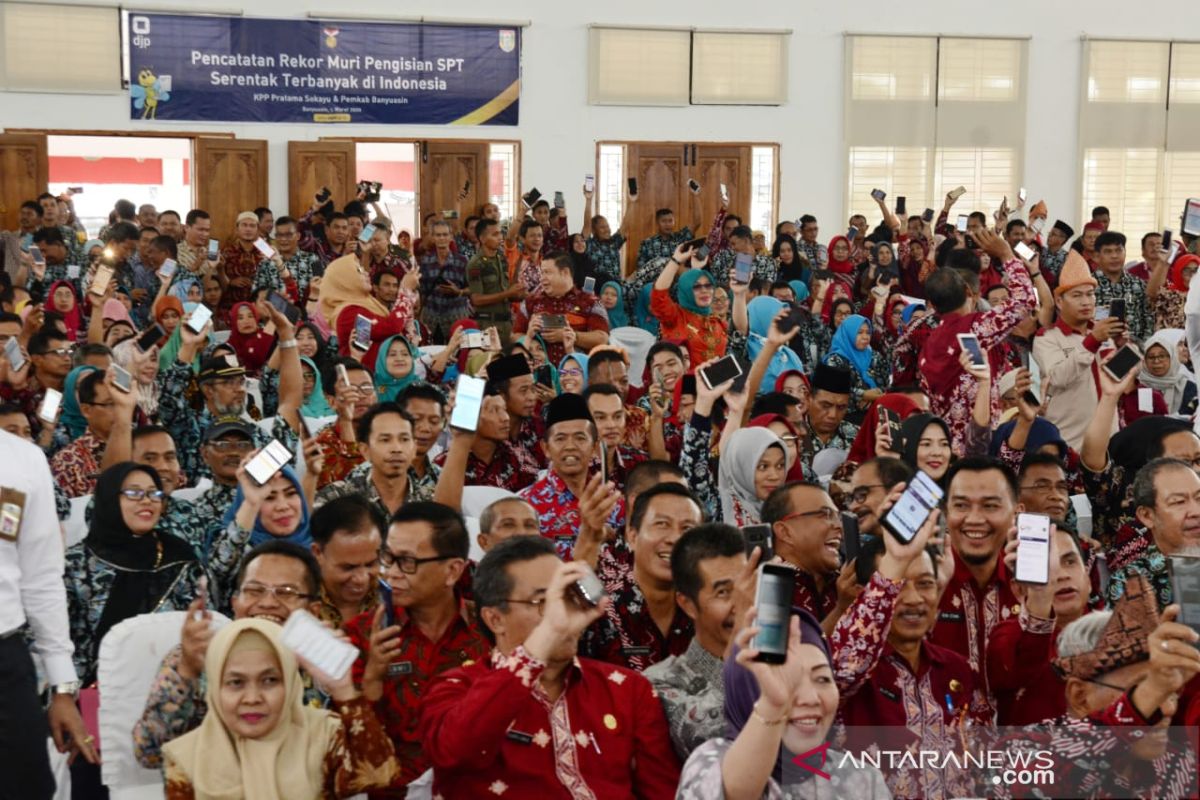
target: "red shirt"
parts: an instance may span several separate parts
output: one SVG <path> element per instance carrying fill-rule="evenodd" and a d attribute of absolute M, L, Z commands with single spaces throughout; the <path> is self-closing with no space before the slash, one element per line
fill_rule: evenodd
<path fill-rule="evenodd" d="M 401 650 L 388 668 L 382 698 L 374 704 L 375 711 L 393 742 L 401 769 L 390 790 L 370 793 L 371 798 L 405 798 L 407 784 L 419 777 L 430 766 L 418 730 L 420 705 L 430 681 L 439 674 L 486 658 L 490 646 L 474 626 L 468 624 L 460 614 L 456 615 L 437 643 L 430 641 L 408 617 L 403 609 L 396 608 L 397 624 L 401 626 Z M 361 686 L 368 654 L 374 614 L 373 610 L 357 615 L 345 625 L 350 641 L 362 652 L 351 669 L 355 685 Z"/>
<path fill-rule="evenodd" d="M 566 686 L 557 700 L 551 701 L 537 680 L 545 667 L 518 647 L 510 657 L 494 652 L 490 663 L 479 663 L 449 672 L 431 684 L 423 702 L 420 735 L 434 768 L 433 795 L 438 798 L 535 798 L 539 800 L 607 800 L 611 798 L 674 799 L 680 772 L 662 706 L 649 682 L 637 672 L 579 657 L 566 673 Z"/>
<path fill-rule="evenodd" d="M 1003 726 L 1023 726 L 1058 718 L 1066 713 L 1065 684 L 1052 667 L 1051 662 L 1056 656 L 1056 640 L 1058 632 L 1053 619 L 1048 620 L 1032 617 L 1023 608 L 1017 617 L 1011 617 L 997 625 L 988 641 L 987 662 L 988 684 L 996 698 L 998 715 L 997 724 Z"/>
<path fill-rule="evenodd" d="M 393 335 L 404 335 L 417 344 L 411 324 L 414 319 L 414 296 L 401 289 L 391 313 L 382 315 L 358 305 L 348 305 L 338 312 L 335 327 L 339 345 L 339 355 L 358 357 L 358 351 L 351 351 L 351 344 L 356 318 L 360 315 L 372 321 L 370 348 L 359 360 L 370 372 L 374 372 L 375 361 L 379 346 Z"/>
<path fill-rule="evenodd" d="M 540 290 L 528 297 L 520 311 L 515 315 L 513 329 L 514 333 L 523 333 L 527 331 L 530 318 L 536 314 L 563 315 L 568 326 L 578 332 L 609 331 L 609 325 L 606 314 L 601 312 L 599 302 L 595 295 L 573 287 L 569 292 L 560 297 L 551 297 Z M 548 361 L 553 364 L 559 364 L 565 355 L 564 345 L 560 342 L 547 342 Z"/>

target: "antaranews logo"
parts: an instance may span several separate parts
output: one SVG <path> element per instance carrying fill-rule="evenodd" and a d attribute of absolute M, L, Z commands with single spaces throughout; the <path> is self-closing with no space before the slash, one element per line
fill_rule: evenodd
<path fill-rule="evenodd" d="M 131 45 L 139 49 L 146 49 L 151 46 L 150 29 L 150 19 L 145 16 L 133 16 L 131 19 L 131 34 L 130 41 Z"/>

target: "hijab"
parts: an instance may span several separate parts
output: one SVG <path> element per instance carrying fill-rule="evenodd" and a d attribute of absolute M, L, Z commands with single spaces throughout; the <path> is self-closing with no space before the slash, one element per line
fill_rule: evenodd
<path fill-rule="evenodd" d="M 216 633 L 208 647 L 205 658 L 207 712 L 199 727 L 164 745 L 162 750 L 190 779 L 197 800 L 273 800 L 277 798 L 316 798 L 324 795 L 326 757 L 342 726 L 340 718 L 332 712 L 303 705 L 303 686 L 295 656 L 281 641 L 282 627 L 266 620 L 250 618 L 233 621 Z M 271 731 L 255 740 L 238 737 L 227 727 L 218 696 L 226 663 L 233 653 L 248 650 L 266 650 L 273 654 L 281 669 L 284 685 L 284 698 L 280 719 Z"/>
<path fill-rule="evenodd" d="M 330 325 L 336 326 L 338 316 L 345 307 L 358 306 L 380 317 L 387 317 L 390 310 L 367 289 L 363 287 L 362 269 L 356 255 L 347 255 L 336 259 L 328 265 L 322 280 L 320 292 L 320 310 Z"/>
<path fill-rule="evenodd" d="M 169 288 L 169 294 L 175 297 L 182 303 L 188 302 L 188 294 L 193 286 L 202 288 L 201 284 L 196 280 L 192 278 L 183 278 Z"/>
<path fill-rule="evenodd" d="M 134 340 L 130 339 L 119 343 L 112 348 L 114 362 L 131 373 L 133 377 L 138 398 L 137 402 L 140 409 L 149 417 L 153 416 L 157 410 L 160 394 L 158 380 L 152 379 L 148 382 L 143 382 L 136 362 L 140 354 Z M 158 366 L 157 353 L 148 352 L 143 358 L 152 359 L 157 371 Z"/>
<path fill-rule="evenodd" d="M 682 429 L 689 420 L 680 419 L 679 414 L 683 395 L 687 394 L 692 396 L 694 401 L 697 395 L 696 388 L 696 377 L 693 371 L 682 376 L 677 380 L 672 393 L 672 403 L 670 409 L 670 414 L 664 419 L 678 428 Z"/>
<path fill-rule="evenodd" d="M 880 408 L 885 408 L 895 413 L 901 422 L 920 412 L 920 408 L 908 395 L 899 393 L 886 393 L 870 404 L 850 449 L 847 460 L 857 464 L 862 464 L 876 456 L 876 429 L 880 420 Z M 899 453 L 902 442 L 892 442 L 893 448 Z"/>
<path fill-rule="evenodd" d="M 161 324 L 163 315 L 169 310 L 173 310 L 177 312 L 182 320 L 182 318 L 184 312 L 182 300 L 174 295 L 168 294 L 160 297 L 155 301 L 152 307 L 152 315 L 154 320 Z"/>
<path fill-rule="evenodd" d="M 725 443 L 719 462 L 719 477 L 718 488 L 721 504 L 722 521 L 732 525 L 757 524 L 761 518 L 762 500 L 757 498 L 754 485 L 757 464 L 771 446 L 779 447 L 786 458 L 788 451 L 786 445 L 776 434 L 765 428 L 741 428 L 733 433 Z"/>
<path fill-rule="evenodd" d="M 1058 456 L 1060 460 L 1066 460 L 1069 448 L 1056 425 L 1039 415 L 1035 417 L 1028 433 L 1024 450 L 1025 454 L 1035 453 L 1048 444 L 1054 444 L 1058 450 Z M 994 430 L 989 447 L 990 455 L 999 457 L 1002 446 L 1010 437 L 1017 423 L 1017 419 L 1012 419 L 1000 425 Z"/>
<path fill-rule="evenodd" d="M 77 439 L 86 431 L 88 423 L 82 414 L 78 396 L 77 383 L 87 374 L 94 371 L 100 371 L 97 367 L 89 365 L 82 365 L 72 369 L 64 379 L 63 402 L 63 407 L 59 422 L 68 432 L 72 440 Z"/>
<path fill-rule="evenodd" d="M 102 308 L 102 319 L 115 323 L 122 322 L 130 326 L 136 334 L 137 328 L 124 304 L 120 300 L 113 298 L 106 300 Z"/>
<path fill-rule="evenodd" d="M 787 283 L 792 289 L 795 296 L 795 303 L 802 303 L 810 298 L 810 290 L 808 286 L 804 281 L 798 280 L 792 280 Z"/>
<path fill-rule="evenodd" d="M 306 365 L 314 372 L 314 387 L 312 391 L 304 400 L 300 408 L 300 413 L 305 417 L 317 419 L 334 415 L 336 412 L 329 406 L 324 394 L 321 373 L 314 360 L 303 356 L 300 358 L 302 365 Z"/>
<path fill-rule="evenodd" d="M 752 362 L 763 351 L 772 322 L 785 307 L 783 302 L 773 297 L 764 295 L 755 298 L 748 303 L 747 312 L 749 327 L 749 334 L 747 338 L 747 356 Z M 788 345 L 779 348 L 771 358 L 759 387 L 760 394 L 771 390 L 779 376 L 786 372 L 795 370 L 803 372 L 803 363 L 799 355 Z"/>
<path fill-rule="evenodd" d="M 256 518 L 247 547 L 251 548 L 269 541 L 285 541 L 301 546 L 307 551 L 312 543 L 309 527 L 310 512 L 309 505 L 298 477 L 290 465 L 285 465 L 280 471 L 295 487 L 301 500 L 301 517 L 294 532 L 285 536 L 278 536 L 269 532 L 262 526 L 261 515 Z M 222 520 L 222 525 L 226 526 L 233 521 L 239 508 L 246 498 L 239 484 L 233 503 L 226 511 Z"/>
<path fill-rule="evenodd" d="M 918 470 L 917 457 L 919 441 L 927 427 L 934 424 L 941 428 L 949 442 L 953 443 L 953 438 L 946 422 L 940 417 L 927 413 L 921 413 L 910 417 L 901 423 L 900 434 L 901 441 L 899 449 L 903 461 L 914 470 Z M 951 460 L 955 457 L 952 451 Z"/>
<path fill-rule="evenodd" d="M 795 426 L 786 416 L 776 413 L 760 414 L 751 419 L 745 427 L 752 428 L 765 428 L 770 430 L 769 425 L 774 422 L 778 422 L 786 426 L 790 436 L 799 438 L 799 431 Z M 786 482 L 799 481 L 804 479 L 802 459 L 796 458 L 788 467 Z M 791 448 L 786 448 L 786 457 L 790 459 L 793 454 Z"/>
<path fill-rule="evenodd" d="M 73 342 L 77 341 L 79 331 L 83 329 L 83 316 L 75 289 L 69 281 L 61 280 L 53 283 L 50 287 L 46 296 L 46 302 L 47 310 L 52 310 L 59 314 L 63 317 L 67 331 L 67 338 Z M 58 311 L 54 306 L 53 300 L 55 292 L 60 285 L 71 290 L 72 306 L 67 312 Z"/>
<path fill-rule="evenodd" d="M 926 306 L 922 303 L 911 303 L 906 305 L 902 312 L 902 328 L 906 330 L 912 323 L 913 315 L 919 310 L 924 310 Z"/>
<path fill-rule="evenodd" d="M 907 302 L 903 296 L 897 293 L 893 295 L 886 301 L 884 315 L 884 321 L 887 332 L 893 336 L 897 336 L 902 332 L 903 326 L 903 316 L 899 325 L 893 323 L 892 319 L 896 306 L 904 306 Z"/>
<path fill-rule="evenodd" d="M 773 388 L 775 392 L 784 392 L 784 385 L 787 378 L 793 375 L 798 375 L 811 393 L 811 381 L 806 373 L 799 369 L 790 369 L 782 372 L 776 377 Z"/>
<path fill-rule="evenodd" d="M 855 344 L 859 332 L 865 324 L 869 333 L 872 329 L 871 323 L 861 315 L 851 314 L 839 326 L 834 336 L 829 350 L 822 363 L 828 363 L 831 356 L 835 354 L 842 356 L 852 367 L 869 388 L 878 388 L 876 383 L 869 372 L 873 354 L 873 350 L 870 344 L 860 350 Z"/>
<path fill-rule="evenodd" d="M 703 277 L 713 282 L 711 274 L 707 270 L 693 268 L 685 271 L 678 281 L 677 293 L 679 304 L 684 310 L 700 316 L 707 317 L 711 314 L 711 305 L 703 308 L 697 305 L 695 301 L 693 287 L 698 280 Z"/>
<path fill-rule="evenodd" d="M 377 351 L 374 365 L 373 378 L 379 402 L 393 402 L 408 387 L 420 381 L 417 371 L 417 365 L 421 357 L 421 351 L 402 335 L 393 335 L 384 341 Z M 394 341 L 400 341 L 405 345 L 413 361 L 407 376 L 399 377 L 392 376 L 387 368 L 387 355 Z"/>
<path fill-rule="evenodd" d="M 452 324 L 447 335 L 447 341 L 457 330 L 462 330 L 464 334 L 482 331 L 479 325 L 474 319 L 459 319 Z M 456 355 L 455 362 L 458 373 L 464 373 L 467 368 L 467 362 L 473 351 L 469 349 L 460 347 Z M 448 383 L 456 376 L 449 373 L 443 376 L 443 381 Z"/>
<path fill-rule="evenodd" d="M 1145 342 L 1143 352 L 1148 354 L 1152 346 L 1160 346 L 1166 350 L 1170 360 L 1170 365 L 1166 374 L 1161 377 L 1152 376 L 1144 366 L 1138 376 L 1138 382 L 1142 385 L 1158 390 L 1163 396 L 1170 414 L 1176 414 L 1182 402 L 1187 384 L 1196 382 L 1192 372 L 1183 367 L 1178 354 L 1178 344 L 1186 338 L 1185 330 L 1178 328 L 1168 328 L 1157 331 Z"/>
<path fill-rule="evenodd" d="M 1189 267 L 1195 268 L 1200 267 L 1200 256 L 1188 254 L 1177 258 L 1171 266 L 1169 270 L 1168 284 L 1171 289 L 1187 294 L 1189 286 L 1183 275 L 1183 270 Z"/>
<path fill-rule="evenodd" d="M 612 287 L 617 291 L 617 304 L 611 309 L 606 309 L 608 315 L 609 325 L 610 329 L 618 327 L 625 327 L 630 325 L 630 321 L 625 308 L 625 297 L 623 285 L 616 281 L 609 281 L 602 284 L 601 294 L 605 288 Z"/>
<path fill-rule="evenodd" d="M 636 298 L 634 310 L 634 322 L 636 326 L 658 337 L 660 330 L 660 324 L 658 320 L 653 314 L 650 307 L 650 299 L 653 288 L 653 284 L 648 284 L 641 289 Z"/>
<path fill-rule="evenodd" d="M 266 333 L 259 328 L 254 306 L 248 302 L 240 302 L 233 305 L 228 314 L 229 332 L 228 345 L 233 348 L 240 362 L 249 373 L 258 373 L 271 355 L 271 345 L 275 337 Z M 237 319 L 240 308 L 248 308 L 255 319 L 255 334 L 243 334 L 238 330 Z"/>
<path fill-rule="evenodd" d="M 849 276 L 854 274 L 855 270 L 855 266 L 849 259 L 849 254 L 852 249 L 850 241 L 844 236 L 839 235 L 830 240 L 827 250 L 829 258 L 828 269 L 836 274 Z M 843 260 L 836 260 L 833 255 L 835 246 L 839 241 L 846 244 L 848 255 L 847 259 Z"/>

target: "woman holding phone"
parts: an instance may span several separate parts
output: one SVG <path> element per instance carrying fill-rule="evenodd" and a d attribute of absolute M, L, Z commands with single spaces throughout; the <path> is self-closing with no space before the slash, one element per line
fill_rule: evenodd
<path fill-rule="evenodd" d="M 677 247 L 653 285 L 651 296 L 651 311 L 659 320 L 662 338 L 685 340 L 693 365 L 725 355 L 728 344 L 730 325 L 713 313 L 712 307 L 715 293 L 715 280 L 706 269 L 707 259 L 699 259 L 693 255 L 687 242 Z M 677 273 L 684 269 L 676 287 L 677 303 L 669 293 Z M 740 302 L 744 304 L 746 294 L 740 293 Z"/>
<path fill-rule="evenodd" d="M 372 294 L 370 274 L 362 265 L 356 255 L 347 255 L 333 261 L 326 270 L 320 287 L 320 310 L 336 332 L 340 355 L 354 357 L 364 364 L 375 365 L 380 345 L 390 337 L 399 334 L 415 338 L 416 328 L 414 311 L 418 297 L 419 270 L 410 270 L 403 276 L 395 305 L 390 309 Z M 368 334 L 365 341 L 354 337 L 359 318 L 365 318 Z M 357 341 L 368 346 L 364 349 L 354 343 Z"/>

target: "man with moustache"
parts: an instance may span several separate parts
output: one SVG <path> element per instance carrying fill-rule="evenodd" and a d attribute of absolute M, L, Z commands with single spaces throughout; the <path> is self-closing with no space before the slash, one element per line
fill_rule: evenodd
<path fill-rule="evenodd" d="M 416 484 L 414 494 L 420 499 L 432 499 L 440 476 L 440 468 L 430 459 L 429 454 L 445 427 L 446 397 L 438 387 L 419 382 L 405 389 L 397 399 L 398 404 L 413 419 L 415 447 L 415 457 L 410 469 L 410 481 Z"/>
<path fill-rule="evenodd" d="M 323 621 L 339 629 L 349 620 L 376 607 L 379 599 L 377 584 L 379 569 L 379 553 L 385 521 L 376 507 L 360 494 L 351 494 L 330 501 L 312 513 L 309 527 L 313 541 L 311 548 L 321 570 L 320 607 L 318 615 Z"/>
<path fill-rule="evenodd" d="M 901 459 L 884 456 L 873 458 L 864 462 L 854 471 L 847 496 L 848 500 L 847 510 L 856 516 L 860 535 L 873 537 L 883 535 L 880 520 L 879 508 L 897 484 L 909 481 L 914 471 Z"/>
<path fill-rule="evenodd" d="M 356 434 L 366 461 L 352 470 L 345 479 L 329 484 L 317 492 L 314 507 L 318 508 L 333 499 L 353 494 L 361 494 L 374 506 L 382 517 L 388 518 L 406 503 L 421 499 L 414 496 L 417 486 L 410 480 L 410 469 L 415 453 L 412 419 L 395 403 L 387 402 L 371 406 L 356 423 Z"/>
<path fill-rule="evenodd" d="M 1042 452 L 1034 452 L 1025 454 L 1018 473 L 1018 481 L 1020 489 L 1019 501 L 1025 512 L 1044 514 L 1055 520 L 1065 520 L 1070 509 L 1070 487 L 1061 460 L 1054 454 Z"/>
<path fill-rule="evenodd" d="M 839 595 L 838 582 L 843 534 L 841 514 L 829 495 L 818 485 L 799 482 L 790 482 L 774 490 L 763 503 L 761 517 L 763 523 L 771 525 L 776 555 L 795 568 L 797 573 L 792 605 L 808 611 L 821 621 L 827 635 L 850 603 Z"/>
<path fill-rule="evenodd" d="M 516 536 L 539 536 L 538 522 L 535 510 L 528 502 L 518 497 L 505 497 L 490 503 L 481 513 L 479 519 L 479 531 L 476 542 L 485 553 L 500 543 Z"/>

